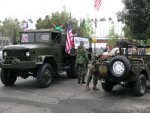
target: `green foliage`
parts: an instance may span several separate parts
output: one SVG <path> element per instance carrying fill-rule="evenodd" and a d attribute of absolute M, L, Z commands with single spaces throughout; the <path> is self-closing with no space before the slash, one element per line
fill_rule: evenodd
<path fill-rule="evenodd" d="M 123 28 L 124 33 L 124 37 L 130 39 L 128 40 L 132 40 L 132 33 L 130 31 L 129 27 L 127 27 L 126 24 Z"/>
<path fill-rule="evenodd" d="M 118 12 L 117 16 L 118 14 L 118 19 L 124 23 L 125 23 L 127 29 L 123 29 L 126 30 L 125 35 L 128 36 L 129 36 L 129 38 L 140 40 L 146 40 L 148 36 L 149 38 L 150 32 L 150 22 L 149 24 L 150 18 L 150 4 L 149 0 L 122 0 L 125 6 L 126 7 L 122 10 L 124 11 Z"/>
<path fill-rule="evenodd" d="M 108 36 L 109 37 L 108 42 L 109 45 L 111 45 L 115 46 L 117 41 L 119 37 L 118 34 L 117 35 L 114 31 L 114 27 L 112 27 Z"/>
<path fill-rule="evenodd" d="M 52 13 L 49 17 L 49 15 L 46 15 L 44 19 L 39 18 L 37 21 L 36 26 L 37 29 L 43 29 L 54 28 L 60 24 L 63 24 L 65 27 L 66 29 L 68 24 L 69 13 L 65 11 L 67 10 L 64 9 L 63 11 L 59 13 L 59 12 Z"/>
<path fill-rule="evenodd" d="M 85 19 L 81 20 L 83 21 L 80 20 L 80 26 L 78 25 L 79 21 L 75 18 L 71 16 L 71 14 L 66 11 L 64 7 L 64 10 L 62 12 L 58 12 L 52 13 L 49 17 L 48 15 L 44 18 L 46 19 L 41 19 L 40 17 L 37 21 L 36 26 L 37 29 L 42 29 L 42 28 L 44 29 L 53 28 L 53 29 L 60 24 L 63 24 L 64 26 L 64 28 L 63 28 L 65 32 L 67 31 L 68 23 L 69 18 L 71 17 L 70 21 L 73 29 L 73 34 L 77 34 L 78 36 L 85 37 L 91 37 L 92 32 L 93 33 L 92 29 L 92 25 L 89 18 Z"/>
<path fill-rule="evenodd" d="M 150 39 L 148 39 L 146 45 L 150 46 Z"/>
<path fill-rule="evenodd" d="M 78 36 L 85 37 L 91 37 L 91 34 L 95 33 L 93 31 L 91 19 L 87 17 L 87 19 L 86 19 L 81 20 L 80 18 L 80 26 L 79 27 L 75 27 L 77 28 L 75 29 L 78 35 Z"/>
<path fill-rule="evenodd" d="M 35 26 L 36 26 L 37 29 L 46 29 L 53 28 L 53 29 L 60 24 L 63 24 L 65 32 L 66 32 L 68 25 L 68 21 L 70 17 L 71 17 L 70 21 L 73 29 L 73 34 L 77 34 L 77 36 L 86 37 L 91 37 L 92 33 L 93 35 L 92 23 L 90 18 L 83 19 L 83 21 L 80 21 L 80 25 L 79 26 L 79 21 L 75 18 L 69 13 L 67 12 L 65 8 L 64 9 L 62 12 L 57 12 L 53 13 L 50 15 L 46 15 L 44 19 L 40 18 L 35 22 L 37 22 Z M 19 40 L 18 37 L 20 36 L 19 33 L 22 29 L 22 31 L 25 29 L 24 26 L 26 22 L 26 20 L 21 20 L 23 21 L 19 22 L 18 19 L 12 19 L 10 16 L 9 18 L 5 18 L 5 20 L 4 21 L 0 21 L 0 33 L 2 33 L 4 37 L 10 37 L 10 40 L 13 41 L 14 37 L 15 37 L 17 41 Z M 33 21 L 30 17 L 28 20 L 29 23 L 33 23 Z"/>
<path fill-rule="evenodd" d="M 0 28 L 0 32 L 2 32 L 3 36 L 6 37 L 10 37 L 10 40 L 13 40 L 14 36 L 15 38 L 18 37 L 19 37 L 20 28 L 20 24 L 18 20 L 19 19 L 13 19 L 9 17 L 10 18 L 5 18 L 4 22 L 3 20 L 2 23 L 2 24 Z"/>

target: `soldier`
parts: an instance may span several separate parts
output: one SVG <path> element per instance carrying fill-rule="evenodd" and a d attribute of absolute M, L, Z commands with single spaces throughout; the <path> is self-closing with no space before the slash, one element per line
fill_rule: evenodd
<path fill-rule="evenodd" d="M 86 69 L 88 62 L 89 58 L 88 60 L 88 54 L 84 46 L 84 42 L 82 41 L 80 41 L 80 44 L 77 49 L 76 56 L 77 71 L 78 79 L 78 83 L 79 85 L 82 81 L 82 84 L 85 84 L 85 81 Z"/>
<path fill-rule="evenodd" d="M 89 85 L 92 79 L 93 76 L 93 90 L 99 90 L 96 85 L 97 85 L 98 79 L 99 81 L 99 76 L 98 69 L 96 69 L 97 65 L 96 67 L 97 60 L 96 56 L 88 66 L 87 76 L 86 74 L 87 78 L 86 86 L 87 90 L 90 90 Z"/>
<path fill-rule="evenodd" d="M 55 29 L 56 30 L 63 32 L 64 31 L 63 28 L 64 27 L 63 24 L 59 24 L 59 26 L 56 26 Z"/>

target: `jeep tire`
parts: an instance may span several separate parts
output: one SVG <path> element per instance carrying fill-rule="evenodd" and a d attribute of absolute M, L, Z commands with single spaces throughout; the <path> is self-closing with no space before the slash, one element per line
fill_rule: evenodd
<path fill-rule="evenodd" d="M 111 92 L 113 88 L 114 85 L 112 83 L 105 81 L 105 82 L 101 84 L 104 91 L 109 92 Z"/>
<path fill-rule="evenodd" d="M 13 70 L 7 69 L 1 69 L 1 79 L 2 83 L 6 86 L 10 86 L 14 85 L 15 81 L 16 81 L 17 77 L 14 72 Z"/>
<path fill-rule="evenodd" d="M 37 80 L 39 87 L 45 88 L 49 86 L 50 86 L 50 83 L 51 85 L 53 75 L 51 65 L 47 63 L 42 64 L 38 69 L 37 74 Z"/>
<path fill-rule="evenodd" d="M 109 66 L 110 74 L 113 78 L 118 80 L 122 80 L 126 79 L 129 75 L 131 71 L 131 65 L 129 61 L 126 57 L 122 56 L 117 56 L 113 57 L 110 61 Z"/>
<path fill-rule="evenodd" d="M 133 83 L 133 91 L 134 95 L 139 96 L 141 96 L 145 94 L 146 92 L 146 79 L 144 75 L 142 73 L 137 79 L 137 81 Z"/>

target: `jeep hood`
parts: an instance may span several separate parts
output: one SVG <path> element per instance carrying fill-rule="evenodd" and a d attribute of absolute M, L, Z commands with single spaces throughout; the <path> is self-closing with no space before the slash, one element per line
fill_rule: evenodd
<path fill-rule="evenodd" d="M 20 44 L 18 45 L 11 45 L 7 46 L 2 50 L 16 50 L 29 49 L 43 48 L 45 48 L 49 47 L 49 45 L 43 44 Z"/>

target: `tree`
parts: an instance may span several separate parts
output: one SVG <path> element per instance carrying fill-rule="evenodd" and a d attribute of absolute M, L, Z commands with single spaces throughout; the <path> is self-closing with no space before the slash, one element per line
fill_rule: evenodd
<path fill-rule="evenodd" d="M 100 30 L 102 31 L 102 29 L 101 28 L 103 28 L 103 35 L 104 35 L 104 23 L 103 22 L 105 22 L 106 20 L 105 18 L 100 18 L 100 20 L 99 20 L 102 23 L 102 26 L 99 26 L 101 27 Z M 100 33 L 101 33 L 101 32 Z"/>
<path fill-rule="evenodd" d="M 31 23 L 33 23 L 33 20 L 30 18 L 27 20 Z"/>
<path fill-rule="evenodd" d="M 91 36 L 94 32 L 93 31 L 91 19 L 90 19 L 88 16 L 86 20 L 84 17 L 81 21 L 80 19 L 80 26 L 76 26 L 74 30 L 74 32 L 75 32 L 79 35 L 77 36 L 86 37 L 91 37 Z"/>
<path fill-rule="evenodd" d="M 124 33 L 124 37 L 131 40 L 132 39 L 132 35 L 128 26 L 125 25 L 123 28 Z"/>
<path fill-rule="evenodd" d="M 39 29 L 43 28 L 42 23 L 42 19 L 40 18 L 35 22 L 37 22 L 36 27 L 38 29 Z"/>
<path fill-rule="evenodd" d="M 109 45 L 115 46 L 117 41 L 118 41 L 119 36 L 117 36 L 119 35 L 114 32 L 114 26 L 112 27 L 111 28 L 110 32 L 108 36 L 109 37 L 108 42 Z"/>
<path fill-rule="evenodd" d="M 126 7 L 122 10 L 124 11 L 118 12 L 118 14 L 117 14 L 119 19 L 124 23 L 125 23 L 126 26 L 129 30 L 128 29 L 129 33 L 127 34 L 130 34 L 132 38 L 133 39 L 144 40 L 148 38 L 146 37 L 148 37 L 150 33 L 149 34 L 150 25 L 148 19 L 150 19 L 149 13 L 150 15 L 149 6 L 150 8 L 149 4 L 150 5 L 148 0 L 122 0 L 125 6 Z"/>
<path fill-rule="evenodd" d="M 110 32 L 110 24 L 112 20 L 112 18 L 110 17 L 108 18 L 109 22 L 109 34 Z"/>
<path fill-rule="evenodd" d="M 2 34 L 2 24 L 1 26 L 2 21 L 0 19 L 0 34 Z"/>
<path fill-rule="evenodd" d="M 81 25 L 82 26 L 78 26 L 78 20 L 75 18 L 69 13 L 65 10 L 65 7 L 64 10 L 61 12 L 56 12 L 46 16 L 45 19 L 41 19 L 40 17 L 37 21 L 36 26 L 37 29 L 45 28 L 43 29 L 53 28 L 53 29 L 60 24 L 63 24 L 64 26 L 65 33 L 66 32 L 68 25 L 68 20 L 70 19 L 71 24 L 73 29 L 73 34 L 75 34 L 75 33 L 79 35 L 77 36 L 87 37 L 91 37 L 92 29 L 92 25 L 89 20 L 90 20 L 89 18 L 85 19 L 82 19 L 84 20 L 80 23 Z"/>
<path fill-rule="evenodd" d="M 26 21 L 24 20 L 23 19 L 20 23 L 21 30 L 23 31 L 25 28 Z"/>
<path fill-rule="evenodd" d="M 146 43 L 146 45 L 150 46 L 150 39 L 148 39 Z"/>
<path fill-rule="evenodd" d="M 39 29 L 44 28 L 42 29 L 54 28 L 60 24 L 63 24 L 65 26 L 65 30 L 67 28 L 69 16 L 70 16 L 68 12 L 66 11 L 65 6 L 63 10 L 63 11 L 59 13 L 60 12 L 55 12 L 50 15 L 46 15 L 44 19 L 40 18 L 36 21 L 37 23 L 36 24 L 36 28 Z"/>
<path fill-rule="evenodd" d="M 3 20 L 2 22 L 1 31 L 4 37 L 9 37 L 12 42 L 14 37 L 16 37 L 14 38 L 19 37 L 20 27 L 20 21 L 19 23 L 18 19 L 13 19 L 9 17 L 10 18 L 5 18 L 4 22 Z"/>

